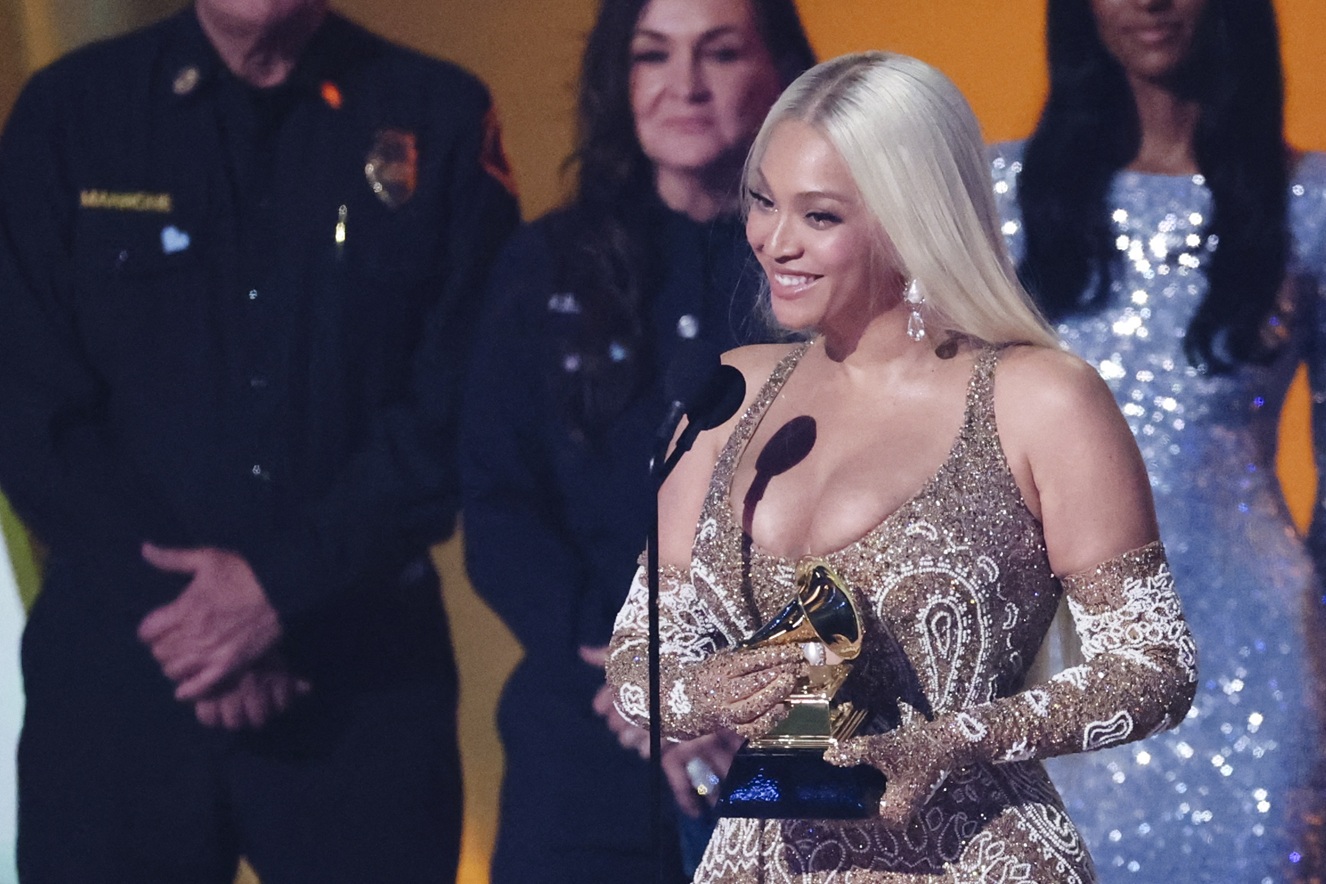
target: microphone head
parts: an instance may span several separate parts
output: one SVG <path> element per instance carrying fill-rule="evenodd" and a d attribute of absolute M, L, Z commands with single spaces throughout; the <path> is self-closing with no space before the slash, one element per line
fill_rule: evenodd
<path fill-rule="evenodd" d="M 688 409 L 687 413 L 690 420 L 704 430 L 712 429 L 721 425 L 737 413 L 745 397 L 746 387 L 744 377 L 739 369 L 727 364 L 720 364 L 709 380 L 694 407 Z"/>
<path fill-rule="evenodd" d="M 703 394 L 711 379 L 720 367 L 720 347 L 710 341 L 698 338 L 690 338 L 680 342 L 667 368 L 663 385 L 666 401 L 670 403 L 680 403 L 688 413 Z"/>

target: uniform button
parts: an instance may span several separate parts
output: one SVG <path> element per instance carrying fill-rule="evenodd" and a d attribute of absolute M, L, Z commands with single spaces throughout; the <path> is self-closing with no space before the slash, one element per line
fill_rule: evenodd
<path fill-rule="evenodd" d="M 201 72 L 196 66 L 190 65 L 179 70 L 172 84 L 172 90 L 176 96 L 185 96 L 192 92 L 197 86 L 201 79 Z"/>
<path fill-rule="evenodd" d="M 699 331 L 699 321 L 693 314 L 684 314 L 677 320 L 677 334 L 684 339 L 692 339 L 696 337 Z"/>
<path fill-rule="evenodd" d="M 255 478 L 265 481 L 269 481 L 271 477 L 269 472 L 259 464 L 254 464 L 251 468 L 251 475 Z"/>
<path fill-rule="evenodd" d="M 248 293 L 248 300 L 256 300 L 258 297 L 258 291 L 255 289 L 251 289 Z"/>
<path fill-rule="evenodd" d="M 254 375 L 249 380 L 250 387 L 255 390 L 259 390 L 266 389 L 268 385 L 268 380 L 262 376 Z"/>

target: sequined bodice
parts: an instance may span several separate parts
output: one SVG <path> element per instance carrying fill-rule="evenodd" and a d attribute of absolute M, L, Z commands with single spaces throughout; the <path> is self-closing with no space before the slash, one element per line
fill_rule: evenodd
<path fill-rule="evenodd" d="M 865 622 L 864 648 L 854 675 L 856 699 L 887 691 L 890 671 L 870 664 L 888 657 L 871 649 L 887 626 L 917 671 L 936 713 L 965 709 L 1016 691 L 1055 610 L 1060 589 L 1049 567 L 1039 523 L 1026 508 L 1000 447 L 993 411 L 993 384 L 998 352 L 988 348 L 977 355 L 968 391 L 964 422 L 945 462 L 917 493 L 862 538 L 824 556 L 847 582 Z M 1037 880 L 1090 881 L 1090 866 L 1038 762 L 992 766 L 981 765 L 959 774 L 935 803 L 935 813 L 905 839 L 873 822 L 723 820 L 699 876 L 706 881 L 749 880 L 752 867 L 764 868 L 757 880 L 802 880 L 795 871 L 829 873 L 836 868 L 874 871 L 862 880 L 892 882 L 939 874 L 941 880 L 987 880 L 1030 851 L 1037 856 Z M 698 602 L 715 613 L 729 643 L 750 634 L 792 597 L 795 562 L 759 549 L 743 534 L 730 502 L 733 473 L 753 433 L 806 349 L 794 350 L 775 370 L 723 449 L 712 477 L 693 552 L 692 573 Z M 981 828 L 990 848 L 973 849 L 962 834 Z M 917 714 L 904 705 L 905 720 Z M 803 880 L 837 880 L 830 875 Z"/>
<path fill-rule="evenodd" d="M 945 695 L 930 698 L 938 710 L 981 702 L 1006 692 L 1020 680 L 1057 604 L 1057 587 L 1048 565 L 1039 523 L 1026 508 L 999 444 L 992 403 L 996 350 L 978 353 L 969 387 L 964 422 L 942 466 L 910 499 L 857 541 L 825 555 L 857 595 L 858 608 L 899 636 L 910 659 L 933 672 L 935 683 L 946 685 Z M 718 459 L 700 524 L 693 559 L 714 566 L 714 600 L 726 609 L 734 640 L 748 635 L 792 598 L 795 562 L 762 550 L 743 535 L 731 503 L 731 479 L 751 437 L 803 352 L 800 347 L 779 365 L 739 424 Z"/>
<path fill-rule="evenodd" d="M 1151 481 L 1161 532 L 1185 597 L 1185 611 L 1202 645 L 1235 655 L 1247 641 L 1243 629 L 1230 633 L 1233 623 L 1252 628 L 1264 638 L 1282 631 L 1285 619 L 1302 617 L 1303 587 L 1313 582 L 1312 568 L 1287 511 L 1277 476 L 1275 460 L 1279 414 L 1296 368 L 1312 349 L 1314 304 L 1326 242 L 1326 155 L 1306 155 L 1289 198 L 1294 247 L 1280 313 L 1272 320 L 1286 344 L 1276 361 L 1266 366 L 1245 365 L 1230 373 L 1204 374 L 1192 366 L 1182 346 L 1187 327 L 1207 292 L 1206 270 L 1217 243 L 1202 230 L 1211 209 L 1211 195 L 1201 176 L 1168 176 L 1123 171 L 1112 180 L 1107 204 L 1121 260 L 1102 311 L 1069 316 L 1056 329 L 1070 349 L 1096 367 L 1111 389 L 1137 441 Z M 1021 255 L 1023 234 L 1015 196 L 1021 146 L 1003 149 L 994 161 L 995 188 L 1004 218 L 1004 230 L 1015 258 Z"/>

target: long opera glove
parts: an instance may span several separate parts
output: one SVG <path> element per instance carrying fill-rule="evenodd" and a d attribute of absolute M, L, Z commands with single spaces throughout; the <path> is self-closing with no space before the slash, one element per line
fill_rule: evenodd
<path fill-rule="evenodd" d="M 915 719 L 891 732 L 846 740 L 825 753 L 826 760 L 844 766 L 867 763 L 881 770 L 889 780 L 880 813 L 889 822 L 902 825 L 939 791 L 950 772 L 973 764 L 1012 762 L 1091 750 L 1126 743 L 1175 726 L 1187 712 L 1197 687 L 1196 649 L 1179 604 L 1162 545 L 1158 541 L 1061 579 L 1086 662 L 1056 674 L 1050 681 L 997 700 L 938 716 L 933 722 Z"/>
<path fill-rule="evenodd" d="M 781 701 L 793 691 L 805 660 L 796 646 L 736 650 L 699 597 L 682 570 L 665 565 L 660 571 L 660 653 L 662 733 L 671 740 L 692 739 L 727 727 L 749 738 L 766 732 L 787 714 Z M 614 687 L 616 706 L 624 718 L 641 727 L 648 727 L 647 586 L 644 567 L 637 570 L 628 598 L 617 618 L 606 664 L 608 683 Z"/>

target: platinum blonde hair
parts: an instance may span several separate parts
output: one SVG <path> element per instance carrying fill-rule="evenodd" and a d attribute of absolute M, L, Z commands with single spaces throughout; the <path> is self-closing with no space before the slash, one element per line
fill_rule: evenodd
<path fill-rule="evenodd" d="M 867 208 L 879 224 L 881 254 L 895 253 L 901 273 L 918 281 L 926 298 L 926 323 L 993 343 L 1025 342 L 1057 348 L 1059 341 L 1019 282 L 1002 236 L 979 124 L 965 98 L 945 74 L 917 59 L 888 52 L 865 52 L 840 57 L 811 68 L 790 85 L 772 107 L 748 155 L 744 181 L 750 186 L 774 131 L 785 119 L 808 123 L 828 139 L 846 163 Z"/>

